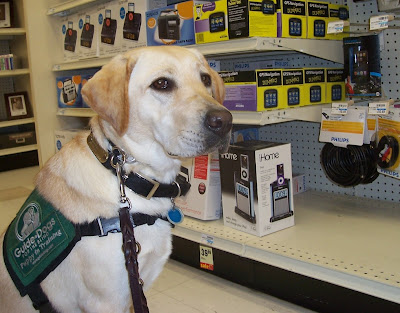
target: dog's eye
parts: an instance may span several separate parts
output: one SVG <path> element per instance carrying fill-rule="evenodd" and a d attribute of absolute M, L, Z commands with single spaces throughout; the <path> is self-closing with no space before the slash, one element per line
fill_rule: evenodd
<path fill-rule="evenodd" d="M 201 74 L 201 78 L 202 82 L 206 87 L 210 87 L 212 83 L 212 81 L 210 75 L 206 74 Z"/>
<path fill-rule="evenodd" d="M 164 91 L 168 91 L 172 89 L 174 86 L 174 82 L 166 78 L 162 77 L 155 80 L 151 85 L 152 88 L 156 90 Z"/>

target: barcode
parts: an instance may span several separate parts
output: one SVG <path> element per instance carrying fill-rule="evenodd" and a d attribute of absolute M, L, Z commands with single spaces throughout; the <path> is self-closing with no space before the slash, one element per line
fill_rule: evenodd
<path fill-rule="evenodd" d="M 204 34 L 200 33 L 198 34 L 196 34 L 196 42 L 199 43 L 203 43 L 204 41 Z"/>

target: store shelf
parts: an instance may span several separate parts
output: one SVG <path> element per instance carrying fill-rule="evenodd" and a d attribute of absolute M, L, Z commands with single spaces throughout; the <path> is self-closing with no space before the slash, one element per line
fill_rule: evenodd
<path fill-rule="evenodd" d="M 186 217 L 183 223 L 174 228 L 173 232 L 176 236 L 199 243 L 210 245 L 214 248 L 290 271 L 400 304 L 400 272 L 398 268 L 400 257 L 400 241 L 398 236 L 400 227 L 400 204 L 311 191 L 294 196 L 295 212 L 295 226 L 264 237 L 257 237 L 224 226 L 222 220 L 205 222 Z"/>
<path fill-rule="evenodd" d="M 38 149 L 38 147 L 35 143 L 34 145 L 29 145 L 12 148 L 6 149 L 0 149 L 0 156 L 10 155 L 24 152 L 33 151 Z"/>
<path fill-rule="evenodd" d="M 62 16 L 64 16 L 72 14 L 76 12 L 94 4 L 96 4 L 97 5 L 110 0 L 72 0 L 68 1 L 65 1 L 61 4 L 50 7 L 47 11 L 47 15 Z"/>
<path fill-rule="evenodd" d="M 272 52 L 282 51 L 303 53 L 339 63 L 343 63 L 342 41 L 326 40 L 301 39 L 283 38 L 275 38 L 253 37 L 206 44 L 185 46 L 189 48 L 195 48 L 208 57 L 220 57 L 226 55 L 230 55 L 247 54 L 257 52 Z M 96 58 L 56 64 L 53 67 L 53 71 L 60 71 L 80 69 L 98 67 L 102 66 L 110 61 L 112 57 L 105 57 L 103 58 Z"/>
<path fill-rule="evenodd" d="M 315 122 L 321 122 L 321 111 L 323 107 L 328 107 L 332 104 L 323 104 L 321 105 L 317 105 L 292 108 L 276 110 L 267 111 L 263 112 L 235 111 L 232 112 L 233 116 L 233 123 L 239 125 L 263 125 L 272 124 L 297 120 Z"/>
<path fill-rule="evenodd" d="M 21 125 L 26 124 L 33 123 L 35 122 L 34 118 L 26 118 L 24 119 L 19 119 L 15 120 L 5 121 L 0 122 L 0 128 L 3 128 L 17 125 Z"/>
<path fill-rule="evenodd" d="M 92 117 L 96 115 L 96 113 L 90 108 L 59 108 L 56 115 L 61 116 L 81 117 Z"/>
<path fill-rule="evenodd" d="M 23 28 L 1 28 L 0 31 L 0 39 L 3 39 L 3 37 L 14 36 L 19 36 L 24 35 L 26 34 L 26 30 Z"/>
<path fill-rule="evenodd" d="M 30 73 L 29 69 L 25 69 L 27 68 L 23 69 L 7 70 L 1 70 L 0 73 L 0 77 L 10 77 L 24 75 L 29 75 Z"/>

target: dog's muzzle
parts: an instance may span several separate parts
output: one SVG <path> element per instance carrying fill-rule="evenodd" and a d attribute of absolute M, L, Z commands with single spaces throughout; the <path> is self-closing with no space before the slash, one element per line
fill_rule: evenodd
<path fill-rule="evenodd" d="M 224 109 L 213 109 L 209 111 L 208 111 L 205 117 L 205 124 L 206 128 L 210 130 L 213 133 L 217 135 L 222 138 L 224 137 L 231 131 L 232 127 L 232 122 L 233 118 L 231 113 L 228 110 Z"/>

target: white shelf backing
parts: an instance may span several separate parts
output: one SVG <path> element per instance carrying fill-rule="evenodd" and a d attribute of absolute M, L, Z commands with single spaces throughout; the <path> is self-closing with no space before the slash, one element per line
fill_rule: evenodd
<path fill-rule="evenodd" d="M 291 271 L 395 302 L 400 304 L 400 272 L 398 268 L 398 261 L 400 257 L 400 242 L 398 238 L 398 231 L 400 227 L 400 204 L 361 199 L 345 196 L 340 196 L 312 191 L 308 191 L 295 196 L 295 226 L 263 237 L 257 237 L 223 226 L 222 220 L 208 222 L 187 218 L 173 230 L 174 234 L 182 238 L 205 244 L 203 237 L 208 235 L 212 240 L 210 245 L 215 248 Z"/>

